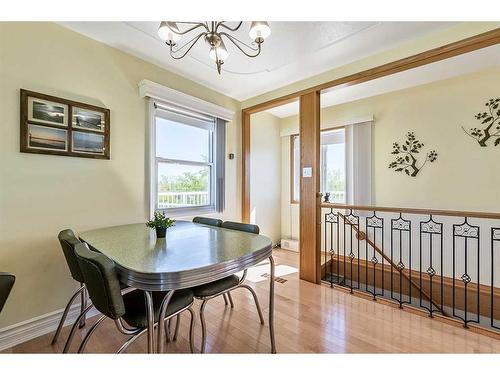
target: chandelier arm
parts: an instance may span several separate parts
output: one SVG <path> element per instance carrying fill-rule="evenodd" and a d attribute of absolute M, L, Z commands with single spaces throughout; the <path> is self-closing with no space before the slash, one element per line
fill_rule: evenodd
<path fill-rule="evenodd" d="M 238 30 L 241 26 L 243 22 L 244 21 L 240 21 L 238 25 L 236 27 L 232 28 L 226 25 L 225 22 L 227 21 L 221 21 L 217 23 L 216 28 L 216 32 L 220 26 L 221 27 L 222 27 L 233 32 Z"/>
<path fill-rule="evenodd" d="M 250 46 L 236 38 L 224 32 L 220 32 L 221 37 L 223 35 L 227 37 L 240 51 L 248 57 L 252 57 L 250 58 L 256 57 L 260 54 L 261 50 L 261 43 L 258 44 L 258 48 L 256 49 Z M 252 55 L 246 52 L 240 45 L 241 44 L 243 45 L 256 53 Z"/>
<path fill-rule="evenodd" d="M 233 43 L 237 42 L 242 45 L 243 45 L 247 48 L 255 52 L 256 52 L 260 50 L 260 46 L 259 46 L 256 48 L 251 45 L 250 45 L 234 36 L 229 34 L 225 32 L 221 32 L 218 34 L 227 36 L 228 38 L 232 40 Z M 259 45 L 262 43 L 256 43 Z"/>
<path fill-rule="evenodd" d="M 186 25 L 190 25 L 194 24 L 194 26 L 182 32 L 175 32 L 175 34 L 180 35 L 184 35 L 200 27 L 204 27 L 207 32 L 209 31 L 208 27 L 204 23 L 186 22 L 174 22 L 177 24 Z"/>
<path fill-rule="evenodd" d="M 172 45 L 170 45 L 170 54 L 172 58 L 177 60 L 181 59 L 186 56 L 193 47 L 201 37 L 206 35 L 206 33 L 200 33 L 200 34 L 193 38 L 188 42 L 186 43 L 181 47 L 174 51 Z M 183 49 L 190 44 L 191 43 L 189 47 L 183 54 L 179 56 L 178 56 L 173 55 L 179 52 L 179 51 Z"/>

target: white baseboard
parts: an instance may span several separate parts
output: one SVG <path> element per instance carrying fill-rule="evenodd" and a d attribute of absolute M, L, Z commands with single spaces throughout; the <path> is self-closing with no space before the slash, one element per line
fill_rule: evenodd
<path fill-rule="evenodd" d="M 64 309 L 60 309 L 19 323 L 0 329 L 0 351 L 7 349 L 40 336 L 47 334 L 56 330 L 63 313 Z M 66 326 L 72 324 L 76 319 L 80 313 L 80 304 L 74 304 L 70 309 L 64 325 Z M 91 308 L 86 317 L 91 317 L 99 313 L 95 308 Z"/>

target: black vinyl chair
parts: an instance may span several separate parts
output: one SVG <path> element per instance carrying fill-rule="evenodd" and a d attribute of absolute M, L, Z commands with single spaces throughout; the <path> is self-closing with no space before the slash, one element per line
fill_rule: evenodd
<path fill-rule="evenodd" d="M 81 304 L 80 315 L 72 327 L 72 331 L 66 343 L 66 345 L 69 349 L 77 324 L 80 329 L 85 325 L 85 320 L 86 312 L 89 310 L 87 304 L 87 294 L 82 273 L 81 273 L 75 253 L 75 246 L 80 243 L 81 243 L 72 230 L 67 229 L 61 231 L 58 235 L 58 239 L 60 243 L 65 259 L 70 271 L 72 278 L 76 281 L 80 283 L 80 287 L 70 298 L 65 308 L 55 334 L 52 340 L 51 344 L 55 344 L 57 341 L 60 334 L 69 311 L 78 296 L 80 296 Z"/>
<path fill-rule="evenodd" d="M 15 276 L 12 274 L 4 272 L 0 272 L 0 314 L 3 309 L 15 282 Z"/>
<path fill-rule="evenodd" d="M 219 219 L 210 218 L 204 217 L 194 217 L 192 221 L 195 223 L 212 226 L 219 227 L 223 224 L 223 221 Z"/>
<path fill-rule="evenodd" d="M 195 223 L 212 226 L 221 227 L 223 223 L 223 221 L 219 219 L 210 218 L 202 217 L 194 217 L 192 221 Z M 222 295 L 224 299 L 225 305 L 228 305 L 228 298 L 229 300 L 233 309 L 234 305 L 230 293 L 226 293 L 228 294 L 222 294 Z M 177 330 L 177 325 L 176 327 L 176 332 Z"/>
<path fill-rule="evenodd" d="M 72 277 L 76 281 L 80 282 L 80 287 L 70 298 L 65 308 L 62 316 L 51 344 L 55 344 L 57 341 L 63 327 L 69 311 L 77 297 L 80 296 L 81 302 L 80 314 L 73 324 L 65 344 L 63 351 L 64 354 L 68 352 L 77 329 L 85 326 L 86 315 L 93 305 L 91 304 L 87 304 L 87 291 L 83 276 L 75 252 L 75 246 L 82 243 L 76 236 L 72 230 L 66 229 L 59 233 L 58 238 L 65 258 Z M 133 289 L 121 284 L 122 293 L 125 293 Z"/>
<path fill-rule="evenodd" d="M 79 353 L 83 352 L 90 338 L 100 324 L 107 318 L 112 319 L 120 332 L 131 337 L 120 347 L 117 353 L 121 353 L 140 336 L 147 331 L 147 311 L 144 291 L 134 290 L 122 295 L 119 281 L 116 274 L 114 262 L 102 254 L 90 250 L 85 243 L 77 244 L 75 250 L 79 265 L 89 294 L 95 308 L 103 314 L 89 330 L 78 349 Z M 187 310 L 191 313 L 190 336 L 190 350 L 194 352 L 193 340 L 194 312 L 191 308 L 193 301 L 193 292 L 188 289 L 175 291 L 168 305 L 164 322 Z M 153 292 L 153 301 L 155 325 L 159 323 L 160 308 L 166 292 Z"/>
<path fill-rule="evenodd" d="M 242 283 L 246 280 L 247 270 L 245 270 L 241 278 L 236 275 L 232 275 L 216 281 L 192 288 L 195 298 L 202 300 L 202 303 L 200 309 L 200 318 L 202 329 L 202 338 L 201 353 L 205 353 L 206 341 L 206 324 L 204 315 L 204 311 L 207 303 L 209 300 L 222 295 L 228 295 L 232 309 L 234 306 L 230 292 L 238 288 L 243 288 L 249 290 L 253 297 L 262 326 L 264 321 L 257 295 L 251 286 Z M 247 232 L 257 234 L 259 234 L 259 227 L 256 225 L 226 221 L 221 224 L 222 228 Z"/>

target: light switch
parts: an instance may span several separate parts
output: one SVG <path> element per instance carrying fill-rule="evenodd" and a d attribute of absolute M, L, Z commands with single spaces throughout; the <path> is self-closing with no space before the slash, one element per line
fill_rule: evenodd
<path fill-rule="evenodd" d="M 312 177 L 312 167 L 303 167 L 302 173 L 302 177 L 304 178 L 308 177 Z"/>

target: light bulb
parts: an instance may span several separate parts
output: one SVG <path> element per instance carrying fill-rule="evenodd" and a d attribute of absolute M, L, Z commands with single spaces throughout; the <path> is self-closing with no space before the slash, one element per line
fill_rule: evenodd
<path fill-rule="evenodd" d="M 217 47 L 211 47 L 209 53 L 210 58 L 215 61 L 219 60 L 224 61 L 228 56 L 228 52 L 225 46 L 223 41 L 221 39 L 220 45 Z"/>
<path fill-rule="evenodd" d="M 267 22 L 263 21 L 255 21 L 251 23 L 249 34 L 250 38 L 258 42 L 263 42 L 265 38 L 266 38 L 271 34 L 271 30 Z"/>
<path fill-rule="evenodd" d="M 162 21 L 158 29 L 158 34 L 161 39 L 166 42 L 172 42 L 176 43 L 180 40 L 182 36 L 179 34 L 179 30 L 175 22 L 166 21 Z"/>

